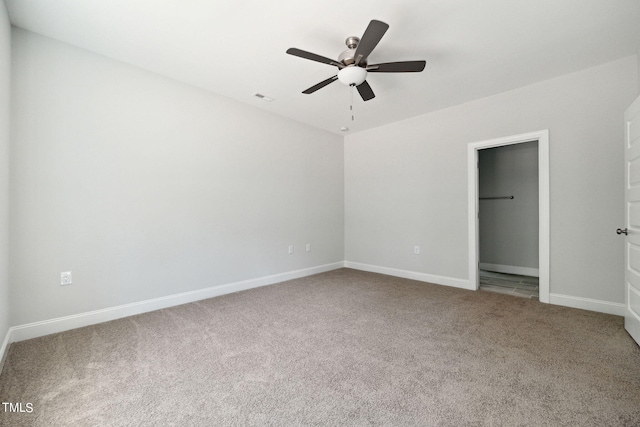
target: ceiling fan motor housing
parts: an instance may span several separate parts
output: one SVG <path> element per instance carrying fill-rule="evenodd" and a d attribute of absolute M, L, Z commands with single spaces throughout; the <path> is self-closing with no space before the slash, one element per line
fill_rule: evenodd
<path fill-rule="evenodd" d="M 351 65 L 355 63 L 355 54 L 357 46 L 360 42 L 360 38 L 354 36 L 350 36 L 344 41 L 348 49 L 344 51 L 338 56 L 338 60 L 345 65 Z M 366 68 L 366 59 L 360 61 L 359 65 Z"/>
<path fill-rule="evenodd" d="M 348 49 L 344 51 L 338 56 L 338 60 L 344 64 L 345 65 L 351 65 L 355 63 L 355 49 Z"/>

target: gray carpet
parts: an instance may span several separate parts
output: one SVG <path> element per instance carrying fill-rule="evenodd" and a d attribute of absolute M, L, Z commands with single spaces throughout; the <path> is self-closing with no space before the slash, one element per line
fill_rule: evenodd
<path fill-rule="evenodd" d="M 620 317 L 561 307 L 489 292 L 474 292 L 346 269 L 331 272 L 13 344 L 0 379 L 0 402 L 32 402 L 33 413 L 0 413 L 0 426 L 177 426 L 272 425 L 571 426 L 640 426 L 640 349 L 625 332 Z"/>

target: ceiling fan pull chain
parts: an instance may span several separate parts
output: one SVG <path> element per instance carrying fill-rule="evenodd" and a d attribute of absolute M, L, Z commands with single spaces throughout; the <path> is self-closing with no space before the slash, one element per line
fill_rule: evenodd
<path fill-rule="evenodd" d="M 353 96 L 355 85 L 351 85 L 351 101 L 350 105 L 351 117 L 351 121 L 354 121 L 353 104 Z"/>

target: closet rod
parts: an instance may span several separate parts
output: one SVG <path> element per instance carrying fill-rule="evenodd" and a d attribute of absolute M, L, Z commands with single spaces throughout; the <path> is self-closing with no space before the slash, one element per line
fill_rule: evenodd
<path fill-rule="evenodd" d="M 505 196 L 501 197 L 481 197 L 478 199 L 483 200 L 487 200 L 504 199 L 514 199 L 514 196 Z"/>

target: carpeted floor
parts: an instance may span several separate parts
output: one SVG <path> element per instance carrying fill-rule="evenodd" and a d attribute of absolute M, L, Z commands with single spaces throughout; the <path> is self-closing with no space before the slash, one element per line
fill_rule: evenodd
<path fill-rule="evenodd" d="M 640 349 L 625 332 L 621 317 L 543 304 L 537 301 L 489 292 L 474 292 L 347 269 L 331 272 L 13 344 L 0 379 L 0 402 L 32 403 L 33 413 L 0 413 L 0 426 L 189 426 L 260 425 L 581 426 L 640 426 Z"/>

